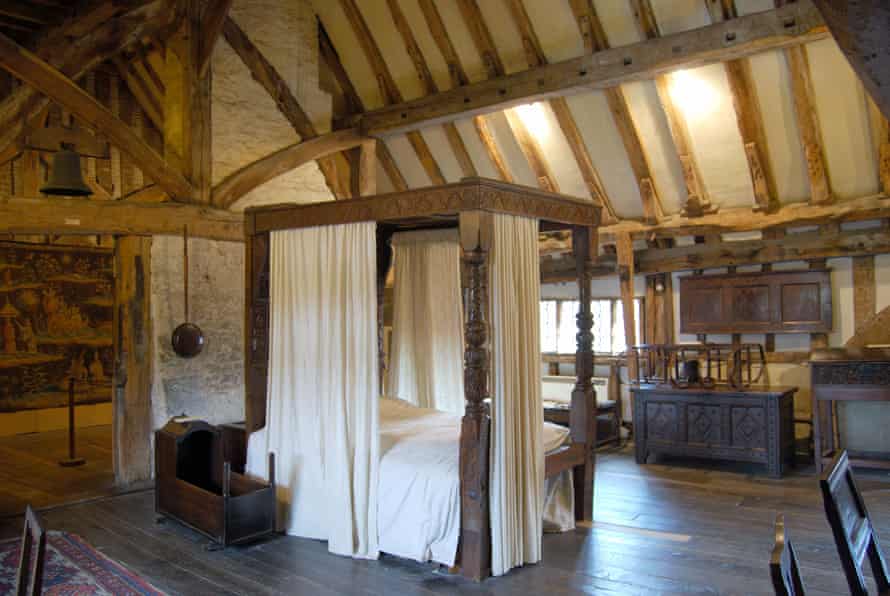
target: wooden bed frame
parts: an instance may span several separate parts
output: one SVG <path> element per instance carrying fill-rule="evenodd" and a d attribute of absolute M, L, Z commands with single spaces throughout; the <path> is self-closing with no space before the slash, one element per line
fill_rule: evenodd
<path fill-rule="evenodd" d="M 247 254 L 246 259 L 246 428 L 248 433 L 264 428 L 268 371 L 269 305 L 269 255 L 270 231 L 369 221 L 377 222 L 378 338 L 382 365 L 382 295 L 391 259 L 388 239 L 397 231 L 459 226 L 463 256 L 462 282 L 465 302 L 465 342 L 464 371 L 466 406 L 461 426 L 460 451 L 461 523 L 458 560 L 461 575 L 478 581 L 490 575 L 491 544 L 488 481 L 490 419 L 483 404 L 488 395 L 489 371 L 488 327 L 486 322 L 487 286 L 486 266 L 491 234 L 491 213 L 502 213 L 539 218 L 541 231 L 570 230 L 573 236 L 573 248 L 579 289 L 578 342 L 576 357 L 576 383 L 572 394 L 570 420 L 570 444 L 546 456 L 545 474 L 548 478 L 568 469 L 573 469 L 576 520 L 592 521 L 596 431 L 596 403 L 593 385 L 593 342 L 590 286 L 592 257 L 596 255 L 597 233 L 602 207 L 592 202 L 486 179 L 468 178 L 459 183 L 347 200 L 300 205 L 282 205 L 259 207 L 246 211 Z"/>

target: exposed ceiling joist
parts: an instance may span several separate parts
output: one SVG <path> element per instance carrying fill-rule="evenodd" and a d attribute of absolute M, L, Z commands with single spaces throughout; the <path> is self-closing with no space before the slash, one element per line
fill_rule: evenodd
<path fill-rule="evenodd" d="M 402 96 L 362 14 L 354 0 L 339 0 L 362 49 L 373 69 L 378 83 L 383 100 L 389 104 L 397 104 L 404 101 Z M 425 171 L 434 185 L 444 185 L 446 181 L 422 134 L 415 130 L 407 133 L 408 139 Z"/>
<path fill-rule="evenodd" d="M 701 28 L 625 46 L 615 48 L 477 83 L 369 112 L 358 118 L 361 129 L 371 135 L 390 134 L 472 115 L 493 112 L 509 107 L 550 97 L 597 88 L 607 88 L 628 81 L 654 78 L 658 74 L 747 56 L 770 49 L 792 46 L 825 38 L 828 34 L 821 16 L 810 0 L 802 0 L 778 9 L 753 14 Z M 461 7 L 469 0 L 461 0 Z"/>
<path fill-rule="evenodd" d="M 321 57 L 325 62 L 333 75 L 339 86 L 347 103 L 353 112 L 360 113 L 365 111 L 363 102 L 352 83 L 341 61 L 339 56 L 323 26 L 319 24 L 318 30 L 319 38 L 319 49 Z M 376 152 L 378 160 L 388 177 L 395 190 L 402 191 L 409 189 L 407 183 L 385 143 L 381 141 L 376 144 Z"/>
<path fill-rule="evenodd" d="M 684 181 L 686 197 L 683 209 L 684 213 L 693 218 L 714 210 L 710 202 L 698 164 L 694 154 L 685 116 L 674 102 L 670 90 L 671 74 L 656 75 L 655 82 L 657 92 L 662 109 L 667 121 L 677 158 L 680 164 Z M 662 37 L 650 0 L 634 0 L 633 4 L 637 25 L 644 39 L 650 40 Z"/>
<path fill-rule="evenodd" d="M 704 236 L 712 234 L 758 230 L 780 227 L 814 225 L 830 222 L 863 221 L 890 217 L 890 195 L 881 194 L 826 204 L 793 203 L 785 205 L 773 213 L 762 213 L 751 208 L 722 209 L 720 213 L 706 215 L 699 218 L 690 218 L 680 215 L 668 216 L 657 225 L 649 225 L 642 222 L 625 220 L 613 225 L 600 228 L 600 238 L 610 238 L 618 232 L 630 232 L 636 238 L 691 236 Z"/>
<path fill-rule="evenodd" d="M 810 184 L 810 201 L 815 204 L 828 203 L 833 200 L 833 196 L 826 162 L 823 142 L 817 113 L 808 57 L 804 45 L 785 49 L 786 57 L 791 77 L 791 83 L 798 129 L 803 147 Z"/>
<path fill-rule="evenodd" d="M 145 37 L 162 31 L 170 25 L 169 15 L 164 13 L 159 3 L 131 2 L 112 5 L 102 2 L 95 2 L 87 9 L 56 27 L 46 31 L 38 42 L 34 52 L 36 56 L 58 69 L 72 80 L 77 80 L 88 71 Z M 16 89 L 0 102 L 0 154 L 5 158 L 17 154 L 15 146 L 20 143 L 29 126 L 33 126 L 35 118 L 49 102 L 30 86 L 24 85 Z"/>
<path fill-rule="evenodd" d="M 180 235 L 184 225 L 188 225 L 190 235 L 220 240 L 243 241 L 243 215 L 202 206 L 170 202 L 164 203 L 127 200 L 111 201 L 55 198 L 20 198 L 0 196 L 0 232 L 16 234 L 131 234 L 136 235 L 169 234 Z"/>
<path fill-rule="evenodd" d="M 470 31 L 474 44 L 485 65 L 489 78 L 503 77 L 506 69 L 476 0 L 459 0 L 459 6 L 463 20 Z M 553 192 L 559 192 L 558 184 L 540 146 L 523 121 L 516 112 L 508 111 L 505 114 L 510 128 L 518 145 L 541 188 Z M 514 15 L 518 9 L 524 14 L 524 9 L 513 0 L 509 0 L 509 5 Z M 524 41 L 524 45 L 528 48 L 529 41 Z"/>
<path fill-rule="evenodd" d="M 130 128 L 94 98 L 61 72 L 0 33 L 0 66 L 70 112 L 92 129 L 106 136 L 110 142 L 131 158 L 135 164 L 172 196 L 180 200 L 189 200 L 193 194 L 193 187 L 182 175 L 174 170 Z"/>
<path fill-rule="evenodd" d="M 469 80 L 459 57 L 448 34 L 434 0 L 418 0 L 424 19 L 439 50 L 448 66 L 452 87 L 455 88 L 469 84 Z M 488 156 L 503 181 L 512 181 L 512 177 L 483 116 L 477 116 L 473 118 L 474 129 Z"/>

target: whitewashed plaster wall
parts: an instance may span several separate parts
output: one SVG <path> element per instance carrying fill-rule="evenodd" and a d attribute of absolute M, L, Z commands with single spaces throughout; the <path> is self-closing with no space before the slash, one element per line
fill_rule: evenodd
<path fill-rule="evenodd" d="M 182 238 L 156 235 L 152 245 L 152 317 L 155 344 L 152 399 L 154 426 L 161 426 L 173 415 L 187 414 L 215 423 L 244 420 L 243 340 L 244 244 L 193 239 L 189 243 L 190 267 L 190 320 L 201 327 L 207 339 L 203 353 L 191 360 L 176 357 L 169 341 L 174 328 L 184 320 Z M 253 78 L 236 53 L 222 39 L 215 46 L 212 65 L 213 180 L 215 184 L 251 162 L 301 139 L 280 113 L 273 99 Z M 319 89 L 316 13 L 306 0 L 235 0 L 229 13 L 281 75 L 309 115 L 319 134 L 331 130 L 331 98 Z M 232 207 L 235 211 L 262 204 L 314 202 L 333 199 L 318 168 L 313 162 L 256 188 Z"/>
<path fill-rule="evenodd" d="M 183 414 L 203 419 L 214 424 L 244 420 L 243 337 L 244 331 L 243 288 L 244 244 L 193 238 L 189 242 L 189 321 L 199 326 L 205 334 L 205 346 L 198 356 L 188 359 L 177 356 L 172 350 L 171 337 L 174 328 L 185 321 L 183 283 L 183 241 L 181 237 L 155 236 L 152 242 L 151 265 L 151 305 L 154 345 L 152 396 L 153 418 L 155 428 L 162 426 L 171 416 Z"/>
<path fill-rule="evenodd" d="M 300 137 L 279 111 L 272 97 L 251 77 L 250 72 L 235 52 L 222 40 L 215 46 L 212 64 L 212 80 L 213 179 L 215 184 L 246 165 L 279 149 L 299 141 Z M 230 11 L 231 16 L 281 75 L 308 114 L 319 134 L 330 131 L 332 109 L 330 96 L 319 89 L 317 28 L 315 12 L 309 2 L 302 0 L 235 0 Z M 291 202 L 302 203 L 333 199 L 316 163 L 312 162 L 279 177 L 254 190 L 234 205 L 233 210 L 242 210 L 248 206 Z"/>

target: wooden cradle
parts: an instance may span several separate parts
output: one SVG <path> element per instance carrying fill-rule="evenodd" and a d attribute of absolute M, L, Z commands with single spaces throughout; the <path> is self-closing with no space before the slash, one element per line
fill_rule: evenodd
<path fill-rule="evenodd" d="M 488 330 L 485 318 L 487 287 L 486 265 L 490 239 L 491 212 L 538 218 L 541 231 L 571 230 L 579 290 L 578 345 L 576 356 L 576 383 L 572 394 L 570 418 L 570 444 L 546 456 L 545 469 L 547 478 L 572 468 L 574 476 L 576 520 L 592 521 L 596 433 L 596 400 L 592 384 L 593 366 L 591 295 L 592 258 L 596 255 L 601 206 L 593 202 L 486 179 L 468 178 L 459 183 L 347 200 L 300 205 L 276 205 L 249 209 L 246 213 L 247 254 L 246 261 L 246 433 L 265 427 L 268 368 L 270 277 L 270 231 L 370 221 L 377 221 L 378 342 L 383 366 L 382 305 L 386 275 L 391 261 L 390 236 L 399 231 L 459 226 L 463 257 L 462 281 L 465 300 L 465 347 L 464 368 L 466 406 L 461 427 L 460 450 L 461 520 L 458 561 L 462 575 L 478 581 L 490 575 L 491 544 L 488 481 L 490 419 L 483 404 L 488 395 L 489 364 Z"/>
<path fill-rule="evenodd" d="M 222 546 L 247 542 L 275 532 L 276 501 L 274 475 L 274 454 L 269 454 L 269 482 L 265 483 L 252 479 L 232 470 L 232 461 L 242 462 L 239 468 L 243 473 L 243 460 L 237 451 L 243 451 L 243 441 L 239 440 L 240 429 L 230 432 L 224 427 L 217 427 L 199 420 L 180 422 L 172 418 L 164 427 L 155 432 L 156 498 L 156 513 L 176 520 L 200 532 Z"/>

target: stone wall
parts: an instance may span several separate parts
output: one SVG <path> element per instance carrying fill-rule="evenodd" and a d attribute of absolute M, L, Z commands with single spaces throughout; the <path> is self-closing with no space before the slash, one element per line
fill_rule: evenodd
<path fill-rule="evenodd" d="M 215 47 L 212 65 L 213 75 L 212 125 L 213 129 L 213 178 L 215 184 L 242 167 L 283 147 L 298 142 L 300 138 L 282 114 L 269 94 L 252 78 L 248 69 L 223 39 Z M 319 134 L 330 131 L 331 122 L 331 97 L 319 89 L 317 24 L 314 11 L 307 0 L 235 0 L 230 15 L 280 74 L 309 116 Z M 314 161 L 277 178 L 254 190 L 233 206 L 236 211 L 254 205 L 290 202 L 313 202 L 333 199 L 317 166 Z"/>
<path fill-rule="evenodd" d="M 189 319 L 203 330 L 206 342 L 202 354 L 190 359 L 179 358 L 172 350 L 171 333 L 184 320 L 183 277 L 183 243 L 180 237 L 155 236 L 152 243 L 151 298 L 155 351 L 152 397 L 154 427 L 161 427 L 171 416 L 184 414 L 204 419 L 212 423 L 240 421 L 244 416 L 243 347 L 243 273 L 244 245 L 240 243 L 195 239 L 189 240 Z"/>

